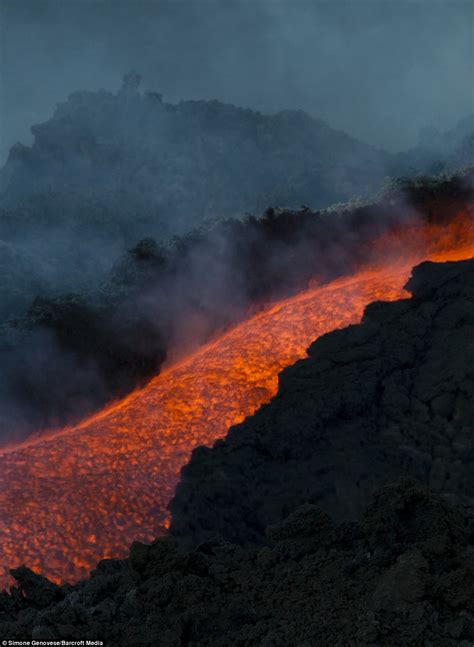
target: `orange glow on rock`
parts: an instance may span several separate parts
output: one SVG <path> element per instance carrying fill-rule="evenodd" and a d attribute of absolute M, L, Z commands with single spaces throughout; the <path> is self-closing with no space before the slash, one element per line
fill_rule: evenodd
<path fill-rule="evenodd" d="M 169 527 L 167 506 L 179 478 L 180 469 L 188 460 L 193 447 L 210 444 L 225 435 L 230 426 L 243 420 L 276 393 L 279 371 L 305 356 L 305 349 L 317 337 L 336 328 L 360 321 L 365 306 L 374 299 L 393 300 L 410 296 L 402 289 L 414 265 L 425 259 L 440 261 L 466 259 L 474 256 L 474 233 L 471 219 L 460 215 L 448 225 L 416 225 L 380 239 L 375 247 L 379 260 L 355 273 L 322 286 L 315 286 L 265 308 L 183 359 L 167 366 L 144 387 L 76 425 L 53 433 L 32 438 L 20 445 L 3 449 L 0 453 L 0 586 L 8 584 L 8 569 L 22 563 L 56 581 L 76 581 L 86 575 L 101 558 L 125 556 L 132 540 L 150 541 Z"/>

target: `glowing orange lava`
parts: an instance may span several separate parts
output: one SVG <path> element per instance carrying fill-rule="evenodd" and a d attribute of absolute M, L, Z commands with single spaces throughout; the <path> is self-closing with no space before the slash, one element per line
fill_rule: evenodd
<path fill-rule="evenodd" d="M 6 585 L 8 568 L 24 563 L 56 581 L 75 580 L 85 576 L 100 558 L 125 556 L 132 540 L 149 541 L 163 532 L 168 523 L 167 506 L 179 477 L 180 469 L 187 461 L 193 448 L 201 444 L 209 445 L 224 435 L 229 427 L 252 413 L 276 393 L 278 371 L 305 355 L 305 350 L 315 338 L 335 328 L 359 321 L 366 304 L 376 299 L 393 300 L 408 296 L 403 287 L 414 264 L 428 258 L 435 260 L 457 260 L 474 256 L 474 234 L 471 220 L 461 217 L 447 226 L 415 226 L 402 235 L 381 240 L 377 247 L 383 260 L 352 275 L 323 286 L 311 288 L 272 306 L 243 322 L 177 363 L 168 366 L 146 386 L 74 427 L 3 450 L 0 455 L 0 585 Z"/>

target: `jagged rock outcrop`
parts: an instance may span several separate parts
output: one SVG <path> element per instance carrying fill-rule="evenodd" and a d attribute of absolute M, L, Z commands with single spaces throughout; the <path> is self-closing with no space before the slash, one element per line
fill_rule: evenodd
<path fill-rule="evenodd" d="M 470 261 L 442 264 L 424 263 L 415 268 L 407 287 L 414 297 L 391 303 L 376 302 L 367 307 L 362 323 L 322 336 L 308 350 L 309 357 L 281 372 L 278 395 L 249 419 L 231 429 L 226 438 L 215 443 L 213 448 L 198 447 L 185 467 L 172 504 L 172 532 L 184 545 L 195 545 L 218 533 L 228 540 L 243 544 L 265 542 L 265 528 L 304 503 L 316 504 L 336 520 L 357 518 L 376 488 L 403 475 L 412 475 L 436 490 L 463 502 L 474 502 L 474 262 Z"/>
<path fill-rule="evenodd" d="M 58 104 L 54 114 L 48 121 L 31 127 L 35 139 L 31 148 L 19 144 L 13 147 L 6 165 L 0 173 L 0 193 L 9 205 L 23 204 L 27 196 L 42 195 L 46 201 L 63 196 L 66 213 L 56 213 L 57 218 L 68 218 L 74 202 L 93 195 L 98 203 L 115 209 L 121 226 L 131 231 L 138 225 L 125 215 L 121 202 L 131 211 L 141 210 L 141 219 L 148 219 L 148 233 L 156 235 L 158 222 L 169 233 L 180 233 L 198 224 L 205 218 L 229 217 L 249 211 L 261 211 L 270 204 L 296 205 L 303 201 L 319 208 L 376 189 L 391 169 L 391 154 L 359 141 L 302 111 L 285 111 L 269 115 L 217 101 L 182 101 L 177 104 L 166 103 L 157 92 L 140 92 L 140 76 L 133 71 L 124 76 L 123 88 L 118 93 L 85 91 L 72 93 L 67 100 Z"/>
<path fill-rule="evenodd" d="M 325 645 L 385 646 L 428 645 L 435 647 L 470 647 L 474 639 L 474 510 L 453 505 L 410 481 L 401 481 L 378 492 L 360 522 L 336 525 L 315 505 L 305 505 L 268 530 L 268 546 L 249 550 L 215 538 L 186 553 L 179 552 L 172 538 L 162 538 L 149 545 L 133 543 L 128 559 L 102 561 L 88 580 L 73 586 L 56 587 L 23 568 L 13 572 L 19 586 L 0 596 L 0 634 L 10 639 L 65 640 L 99 640 L 115 647 L 155 647 L 260 645 L 265 647 Z"/>

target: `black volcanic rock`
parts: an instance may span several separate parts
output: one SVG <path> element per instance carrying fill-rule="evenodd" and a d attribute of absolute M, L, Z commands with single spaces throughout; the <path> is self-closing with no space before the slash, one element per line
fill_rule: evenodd
<path fill-rule="evenodd" d="M 216 442 L 213 448 L 197 448 L 184 470 L 171 506 L 173 535 L 184 545 L 195 545 L 218 533 L 227 540 L 243 544 L 265 542 L 265 527 L 275 523 L 302 504 L 318 505 L 335 520 L 358 518 L 376 488 L 403 475 L 411 475 L 442 494 L 467 503 L 474 503 L 474 260 L 447 264 L 424 263 L 415 268 L 407 287 L 413 292 L 413 298 L 391 303 L 376 302 L 367 307 L 362 323 L 323 336 L 308 348 L 309 357 L 282 371 L 277 397 L 244 422 L 232 428 L 226 438 Z"/>
<path fill-rule="evenodd" d="M 18 583 L 19 589 L 28 600 L 29 604 L 38 609 L 46 608 L 53 603 L 58 601 L 63 597 L 63 593 L 59 586 L 51 582 L 46 578 L 32 571 L 24 566 L 12 570 L 11 573 Z"/>
<path fill-rule="evenodd" d="M 471 646 L 474 638 L 474 550 L 472 545 L 473 509 L 453 505 L 408 479 L 379 490 L 360 522 L 334 525 L 316 505 L 305 505 L 269 530 L 269 545 L 262 548 L 241 548 L 216 537 L 188 552 L 179 552 L 173 539 L 162 538 L 149 545 L 133 544 L 129 559 L 101 561 L 89 579 L 73 586 L 49 587 L 42 582 L 30 588 L 16 571 L 19 585 L 0 596 L 0 634 L 10 639 L 99 640 L 115 647 L 243 646 L 330 645 L 376 646 L 429 645 L 436 647 Z M 45 607 L 44 591 L 55 593 Z"/>

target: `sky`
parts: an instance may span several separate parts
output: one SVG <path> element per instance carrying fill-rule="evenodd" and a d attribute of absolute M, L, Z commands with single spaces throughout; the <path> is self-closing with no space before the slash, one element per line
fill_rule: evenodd
<path fill-rule="evenodd" d="M 165 101 L 175 102 L 184 99 L 217 99 L 269 113 L 284 109 L 301 109 L 364 141 L 396 152 L 416 144 L 419 129 L 430 124 L 444 131 L 474 110 L 474 0 L 107 0 L 0 0 L 0 164 L 4 161 L 10 147 L 16 142 L 31 143 L 30 125 L 49 119 L 56 105 L 75 90 L 119 89 L 123 73 L 134 67 L 143 77 L 143 88 L 163 93 Z"/>

